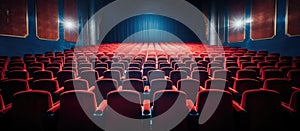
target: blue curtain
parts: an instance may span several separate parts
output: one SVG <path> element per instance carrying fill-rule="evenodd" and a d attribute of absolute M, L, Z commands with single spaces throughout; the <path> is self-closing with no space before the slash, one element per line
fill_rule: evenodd
<path fill-rule="evenodd" d="M 140 15 L 129 18 L 121 22 L 117 25 L 105 36 L 103 41 L 101 42 L 103 43 L 107 43 L 122 42 L 126 40 L 130 42 L 185 42 L 201 42 L 197 36 L 195 35 L 193 31 L 183 24 L 171 18 L 166 17 L 164 16 L 152 14 L 142 14 L 144 15 Z M 174 37 L 170 37 L 170 34 L 177 37 L 177 39 L 174 39 Z M 134 36 L 135 33 L 139 35 Z M 130 39 L 126 38 L 130 37 Z"/>

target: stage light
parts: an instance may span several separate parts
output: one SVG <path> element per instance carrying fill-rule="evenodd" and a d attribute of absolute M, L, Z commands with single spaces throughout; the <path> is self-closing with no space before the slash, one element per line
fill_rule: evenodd
<path fill-rule="evenodd" d="M 238 29 L 244 28 L 245 25 L 249 23 L 252 23 L 254 21 L 250 18 L 248 19 L 234 19 L 232 25 L 233 28 Z"/>
<path fill-rule="evenodd" d="M 242 20 L 236 20 L 236 22 L 235 20 L 233 24 L 234 28 L 242 28 L 244 25 L 244 21 Z"/>
<path fill-rule="evenodd" d="M 64 27 L 68 29 L 73 29 L 75 26 L 73 21 L 69 20 L 65 20 L 64 23 Z"/>

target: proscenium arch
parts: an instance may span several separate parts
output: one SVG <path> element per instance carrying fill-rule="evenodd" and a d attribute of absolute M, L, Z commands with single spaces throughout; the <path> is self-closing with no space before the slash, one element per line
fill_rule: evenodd
<path fill-rule="evenodd" d="M 152 14 L 142 14 L 144 15 L 139 15 L 132 17 L 129 18 L 121 22 L 117 25 L 110 31 L 106 35 L 103 40 L 97 43 L 120 43 L 124 40 L 129 36 L 137 32 L 148 30 L 150 30 L 151 31 L 147 31 L 143 34 L 139 35 L 138 39 L 132 39 L 131 43 L 132 42 L 178 42 L 180 41 L 168 41 L 168 40 L 164 38 L 165 33 L 161 34 L 155 34 L 152 29 L 158 30 L 162 30 L 173 34 L 182 40 L 180 42 L 194 42 L 201 43 L 200 39 L 199 39 L 193 31 L 187 27 L 182 23 L 173 19 L 163 16 Z"/>

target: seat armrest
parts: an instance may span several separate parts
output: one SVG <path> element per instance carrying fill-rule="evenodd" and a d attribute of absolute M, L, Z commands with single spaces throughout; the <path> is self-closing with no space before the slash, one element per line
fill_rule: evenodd
<path fill-rule="evenodd" d="M 193 101 L 189 99 L 186 100 L 186 105 L 188 109 L 191 114 L 197 114 L 197 110 L 195 106 Z"/>
<path fill-rule="evenodd" d="M 173 85 L 172 88 L 172 90 L 177 91 L 178 90 L 176 86 Z"/>
<path fill-rule="evenodd" d="M 142 109 L 143 115 L 144 115 L 148 116 L 152 114 L 151 113 L 150 101 L 151 100 L 147 99 L 143 101 L 143 111 Z"/>
<path fill-rule="evenodd" d="M 102 116 L 105 109 L 106 109 L 107 105 L 107 100 L 103 100 L 97 108 L 94 114 L 94 116 Z"/>
<path fill-rule="evenodd" d="M 62 87 L 60 88 L 53 93 L 59 95 L 60 94 L 64 91 L 64 87 Z"/>
<path fill-rule="evenodd" d="M 7 112 L 11 110 L 12 106 L 12 104 L 8 104 L 4 109 L 0 110 L 0 113 L 1 115 L 5 115 Z"/>
<path fill-rule="evenodd" d="M 199 89 L 199 91 L 206 90 L 204 87 L 200 86 Z"/>
<path fill-rule="evenodd" d="M 286 104 L 287 103 L 282 102 L 281 105 L 283 108 L 285 110 L 291 113 L 295 113 L 297 112 Z"/>
<path fill-rule="evenodd" d="M 165 76 L 166 81 L 167 80 L 170 80 L 169 76 Z"/>
<path fill-rule="evenodd" d="M 95 86 L 91 86 L 88 90 L 88 91 L 93 92 L 94 92 L 95 88 Z"/>
<path fill-rule="evenodd" d="M 294 87 L 292 87 L 292 90 L 295 91 L 300 91 L 300 88 Z"/>
<path fill-rule="evenodd" d="M 238 104 L 240 103 L 237 103 L 237 102 L 233 100 L 232 102 L 233 108 L 236 110 L 234 111 L 241 112 L 245 112 L 247 111 Z"/>
<path fill-rule="evenodd" d="M 56 104 L 55 102 L 51 108 L 47 110 L 47 114 L 50 115 L 56 114 L 54 113 L 58 111 L 60 107 L 60 103 L 58 102 L 56 102 Z"/>
<path fill-rule="evenodd" d="M 233 82 L 239 79 L 236 77 L 231 78 L 233 79 Z"/>
<path fill-rule="evenodd" d="M 145 86 L 144 88 L 144 92 L 148 92 L 146 93 L 150 92 L 150 86 Z"/>
<path fill-rule="evenodd" d="M 121 85 L 122 86 L 118 86 L 117 90 L 119 91 L 123 90 L 123 86 Z"/>
<path fill-rule="evenodd" d="M 120 80 L 122 81 L 126 79 L 126 77 L 125 76 L 121 76 Z"/>
<path fill-rule="evenodd" d="M 230 87 L 228 88 L 229 92 L 230 92 L 234 95 L 239 94 L 239 92 L 234 89 Z"/>

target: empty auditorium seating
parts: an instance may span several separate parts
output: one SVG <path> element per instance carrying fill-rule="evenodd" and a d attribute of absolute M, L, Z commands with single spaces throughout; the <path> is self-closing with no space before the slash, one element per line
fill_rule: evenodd
<path fill-rule="evenodd" d="M 206 49 L 196 44 L 186 43 L 190 51 L 183 50 L 180 44 L 167 42 L 162 44 L 156 43 L 131 43 L 124 45 L 118 43 L 101 45 L 100 49 L 98 45 L 87 47 L 80 47 L 76 50 L 71 50 L 48 52 L 41 54 L 27 54 L 22 57 L 18 56 L 0 58 L 0 130 L 7 126 L 14 130 L 10 122 L 17 121 L 18 126 L 30 129 L 36 127 L 41 130 L 45 128 L 53 130 L 101 130 L 96 126 L 100 126 L 107 130 L 222 130 L 239 130 L 284 129 L 289 130 L 286 123 L 299 119 L 298 102 L 299 91 L 296 89 L 300 87 L 297 67 L 298 59 L 288 56 L 281 56 L 277 53 L 262 51 L 248 51 L 242 48 L 238 48 L 210 46 Z M 31 107 L 24 108 L 24 112 L 41 104 L 44 109 L 41 118 L 31 112 L 22 116 L 26 119 L 43 119 L 33 123 L 31 127 L 18 123 L 21 115 L 11 113 L 22 110 L 11 104 L 15 95 L 23 92 L 42 92 L 50 96 L 52 104 L 47 107 L 36 100 L 26 101 L 22 106 L 39 103 Z M 135 118 L 136 122 L 130 123 L 129 118 Z M 296 128 L 297 122 L 291 122 Z M 277 124 L 277 120 L 281 122 L 282 125 Z M 203 123 L 199 124 L 199 118 Z M 131 52 L 126 50 L 132 48 Z M 205 115 L 212 115 L 210 118 Z M 1 95 L 3 99 L 1 104 Z M 33 114 L 32 118 L 28 116 Z M 6 123 L 2 123 L 5 119 Z"/>

